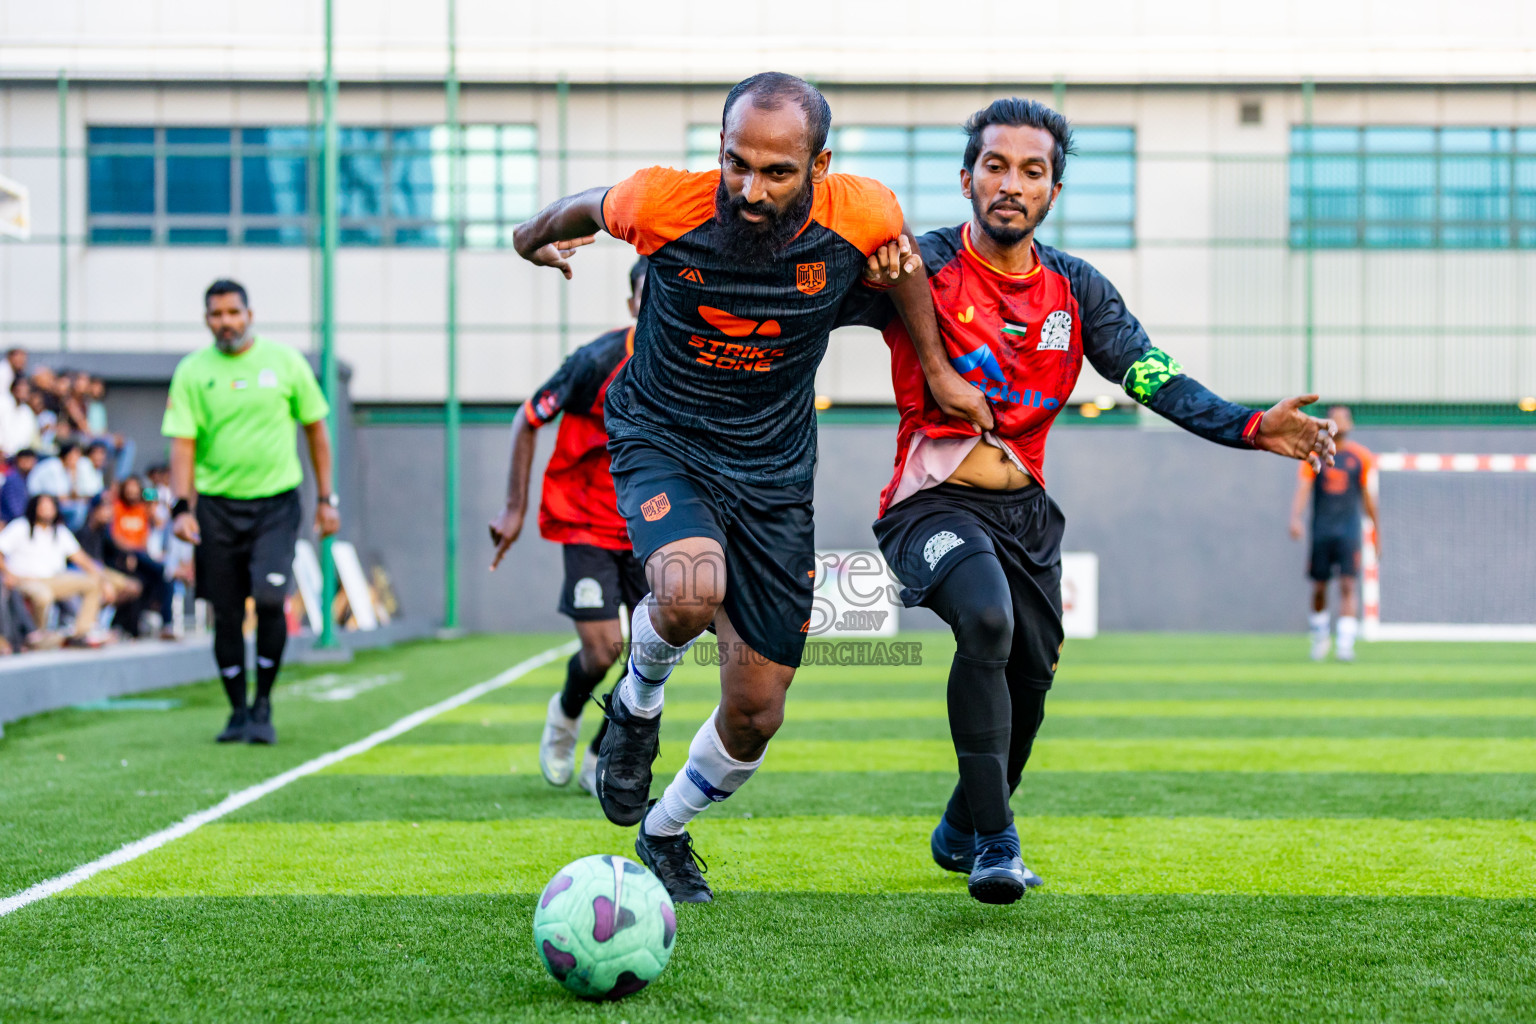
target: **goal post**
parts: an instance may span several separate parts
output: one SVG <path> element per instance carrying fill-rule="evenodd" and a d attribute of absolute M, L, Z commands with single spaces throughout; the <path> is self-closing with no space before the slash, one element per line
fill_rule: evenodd
<path fill-rule="evenodd" d="M 1369 640 L 1442 641 L 1536 641 L 1536 454 L 1487 454 L 1389 453 L 1376 456 L 1379 512 L 1383 533 L 1380 559 L 1375 533 L 1367 522 L 1362 553 L 1362 635 Z"/>

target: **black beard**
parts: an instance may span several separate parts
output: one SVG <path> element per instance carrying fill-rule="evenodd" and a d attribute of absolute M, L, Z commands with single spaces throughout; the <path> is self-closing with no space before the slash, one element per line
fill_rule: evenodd
<path fill-rule="evenodd" d="M 715 236 L 719 253 L 733 263 L 759 267 L 772 262 L 800 232 L 810 213 L 814 196 L 813 187 L 808 178 L 804 187 L 782 212 L 767 203 L 748 204 L 743 197 L 730 198 L 722 178 L 715 196 Z M 750 224 L 739 215 L 744 208 L 765 215 L 765 221 L 758 225 Z"/>
<path fill-rule="evenodd" d="M 985 215 L 979 196 L 973 195 L 972 204 L 976 222 L 991 240 L 1001 246 L 1008 247 L 1017 245 L 1032 235 L 1049 212 L 1049 205 L 1044 206 L 1039 215 L 1030 221 L 1025 208 L 1026 226 L 1021 228 L 993 224 Z"/>

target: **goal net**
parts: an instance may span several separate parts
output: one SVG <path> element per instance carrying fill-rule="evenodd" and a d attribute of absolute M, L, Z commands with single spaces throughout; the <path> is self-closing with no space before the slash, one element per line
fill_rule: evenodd
<path fill-rule="evenodd" d="M 1396 454 L 1377 455 L 1379 512 L 1382 526 L 1381 558 L 1368 523 L 1362 560 L 1363 634 L 1367 639 L 1446 641 L 1536 641 L 1536 455 Z"/>

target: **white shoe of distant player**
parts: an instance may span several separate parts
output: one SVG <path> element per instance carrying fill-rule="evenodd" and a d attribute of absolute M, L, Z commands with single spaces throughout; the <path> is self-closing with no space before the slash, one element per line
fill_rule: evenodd
<path fill-rule="evenodd" d="M 1312 639 L 1310 652 L 1311 660 L 1318 662 L 1325 660 L 1329 652 L 1331 645 L 1331 638 L 1326 635 L 1319 637 L 1315 637 Z"/>
<path fill-rule="evenodd" d="M 1353 646 L 1349 646 L 1339 645 L 1335 653 L 1336 660 L 1343 662 L 1353 662 L 1355 659 L 1355 651 Z"/>
<path fill-rule="evenodd" d="M 560 703 L 560 694 L 556 693 L 550 700 L 539 748 L 539 763 L 542 774 L 549 783 L 556 786 L 566 786 L 571 779 L 575 765 L 574 756 L 579 732 L 580 716 L 574 719 L 566 717 Z"/>
<path fill-rule="evenodd" d="M 589 795 L 597 796 L 596 787 L 598 752 L 589 745 L 583 752 L 578 778 L 578 786 Z"/>

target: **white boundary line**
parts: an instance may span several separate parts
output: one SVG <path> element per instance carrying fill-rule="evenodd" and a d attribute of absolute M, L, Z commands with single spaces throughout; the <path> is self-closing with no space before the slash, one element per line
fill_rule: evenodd
<path fill-rule="evenodd" d="M 63 874 L 36 884 L 23 891 L 0 900 L 0 917 L 73 887 L 103 871 L 132 861 L 194 831 L 295 781 L 378 745 L 411 729 L 450 709 L 466 704 L 576 650 L 577 641 L 555 646 L 453 696 L 415 712 L 368 736 L 231 795 L 216 805 L 189 815 L 170 827 L 125 845 L 106 855 Z"/>

